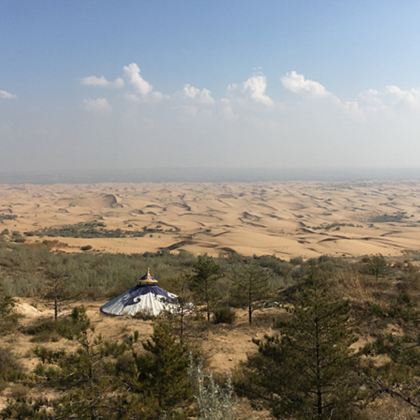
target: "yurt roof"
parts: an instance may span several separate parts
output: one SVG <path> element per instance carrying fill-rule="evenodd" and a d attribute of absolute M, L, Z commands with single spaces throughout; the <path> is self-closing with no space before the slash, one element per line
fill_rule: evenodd
<path fill-rule="evenodd" d="M 128 315 L 132 316 L 138 313 L 146 313 L 155 316 L 159 315 L 163 311 L 175 312 L 178 307 L 178 300 L 177 296 L 159 287 L 157 280 L 153 277 L 148 269 L 147 273 L 138 279 L 138 284 L 128 290 L 122 294 L 112 299 L 100 307 L 102 313 L 110 315 Z"/>

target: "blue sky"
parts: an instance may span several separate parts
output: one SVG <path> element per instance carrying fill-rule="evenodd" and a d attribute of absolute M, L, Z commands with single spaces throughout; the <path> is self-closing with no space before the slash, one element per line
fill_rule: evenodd
<path fill-rule="evenodd" d="M 264 166 L 286 165 L 293 166 L 324 166 L 328 159 L 320 157 L 313 162 L 310 156 L 301 161 L 298 157 L 309 144 L 312 149 L 331 148 L 332 158 L 339 166 L 370 166 L 366 159 L 357 160 L 356 148 L 365 143 L 370 151 L 385 146 L 387 151 L 371 162 L 372 166 L 420 166 L 420 159 L 395 155 L 395 135 L 413 153 L 420 155 L 416 117 L 420 83 L 420 1 L 280 1 L 234 1 L 202 0 L 178 1 L 0 0 L 0 91 L 6 92 L 0 100 L 0 145 L 5 149 L 3 167 L 44 167 L 51 152 L 59 167 L 71 167 L 76 161 L 80 167 L 113 166 L 115 150 L 121 156 L 118 165 L 138 166 L 150 165 L 147 160 L 132 160 L 133 154 L 145 150 L 154 157 L 160 156 L 163 165 Z M 185 103 L 185 97 L 198 99 L 200 94 L 184 90 L 186 85 L 209 91 L 215 108 L 229 107 L 236 122 L 222 119 L 222 111 L 204 111 Z M 136 62 L 142 78 L 162 96 L 161 105 L 145 101 L 123 67 Z M 118 78 L 125 80 L 124 88 L 102 90 L 80 81 L 89 76 L 102 76 L 111 82 Z M 283 155 L 293 144 L 295 148 L 291 162 L 273 159 L 273 154 Z M 241 143 L 244 147 L 244 157 L 226 159 Z M 81 144 L 86 145 L 87 156 L 80 159 L 75 155 Z M 167 146 L 178 153 L 162 158 L 160 150 Z M 358 108 L 359 115 L 342 115 L 344 108 Z M 270 108 L 269 112 L 245 103 L 247 99 Z M 294 72 L 298 88 L 284 80 Z M 86 111 L 106 111 L 106 118 L 101 118 Z M 244 133 L 242 120 L 255 124 Z M 259 153 L 255 157 L 253 149 L 267 148 L 267 155 Z M 356 138 L 338 132 L 346 127 Z M 325 89 L 321 92 L 307 81 L 317 83 Z M 322 96 L 322 103 L 314 103 L 312 96 Z M 306 130 L 297 129 L 303 121 L 309 123 Z M 339 156 L 343 147 L 354 152 Z M 191 119 L 187 121 L 180 110 L 186 110 Z M 134 99 L 132 108 L 126 102 L 126 98 Z M 137 125 L 137 117 L 148 119 Z M 104 150 L 93 160 L 98 148 Z M 245 82 L 258 75 L 261 79 Z M 372 90 L 368 100 L 363 95 Z"/>

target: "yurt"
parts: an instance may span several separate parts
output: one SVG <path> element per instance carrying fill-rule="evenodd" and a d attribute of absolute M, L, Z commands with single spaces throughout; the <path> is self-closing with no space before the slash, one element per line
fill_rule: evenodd
<path fill-rule="evenodd" d="M 164 290 L 158 286 L 158 281 L 153 277 L 148 269 L 147 273 L 138 279 L 138 284 L 124 293 L 112 299 L 100 308 L 101 312 L 108 315 L 114 315 L 119 316 L 126 315 L 133 316 L 141 312 L 146 315 L 157 316 L 163 311 L 176 312 L 178 308 L 178 300 L 177 296 Z"/>

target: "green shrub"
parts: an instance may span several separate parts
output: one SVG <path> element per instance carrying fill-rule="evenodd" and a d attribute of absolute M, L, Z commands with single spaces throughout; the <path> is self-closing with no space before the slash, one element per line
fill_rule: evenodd
<path fill-rule="evenodd" d="M 54 342 L 59 340 L 60 336 L 57 330 L 57 324 L 62 321 L 60 319 L 56 322 L 50 318 L 39 318 L 30 324 L 21 329 L 24 334 L 34 336 L 30 341 L 37 342 Z"/>
<path fill-rule="evenodd" d="M 290 263 L 293 265 L 299 265 L 303 263 L 303 258 L 301 257 L 293 257 L 290 259 Z"/>
<path fill-rule="evenodd" d="M 380 305 L 374 303 L 369 306 L 369 311 L 371 315 L 378 317 L 382 317 L 386 316 L 386 312 L 384 310 Z"/>
<path fill-rule="evenodd" d="M 6 348 L 0 348 L 0 383 L 3 382 L 15 381 L 23 378 L 24 374 L 21 366 L 16 357 L 12 351 Z"/>
<path fill-rule="evenodd" d="M 68 316 L 60 318 L 56 321 L 51 318 L 45 318 L 37 319 L 36 321 L 21 330 L 26 334 L 34 336 L 32 341 L 37 342 L 57 341 L 62 337 L 69 339 L 76 337 L 84 330 L 90 326 L 90 322 L 86 315 L 86 312 L 83 306 L 73 308 L 72 313 Z"/>
<path fill-rule="evenodd" d="M 223 323 L 228 324 L 232 324 L 234 321 L 236 317 L 235 312 L 231 307 L 227 306 L 223 306 L 223 307 L 216 308 L 213 313 L 214 314 L 214 318 L 213 320 L 215 324 Z"/>

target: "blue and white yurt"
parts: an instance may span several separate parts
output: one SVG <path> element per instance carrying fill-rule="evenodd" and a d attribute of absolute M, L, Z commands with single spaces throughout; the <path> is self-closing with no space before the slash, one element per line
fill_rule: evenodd
<path fill-rule="evenodd" d="M 108 315 L 114 315 L 119 316 L 126 315 L 133 316 L 139 313 L 143 313 L 147 315 L 158 316 L 162 311 L 176 312 L 178 308 L 178 300 L 177 296 L 164 290 L 158 286 L 158 281 L 153 277 L 148 269 L 147 273 L 138 280 L 138 284 L 121 295 L 114 298 L 105 304 L 100 308 L 101 312 Z"/>

